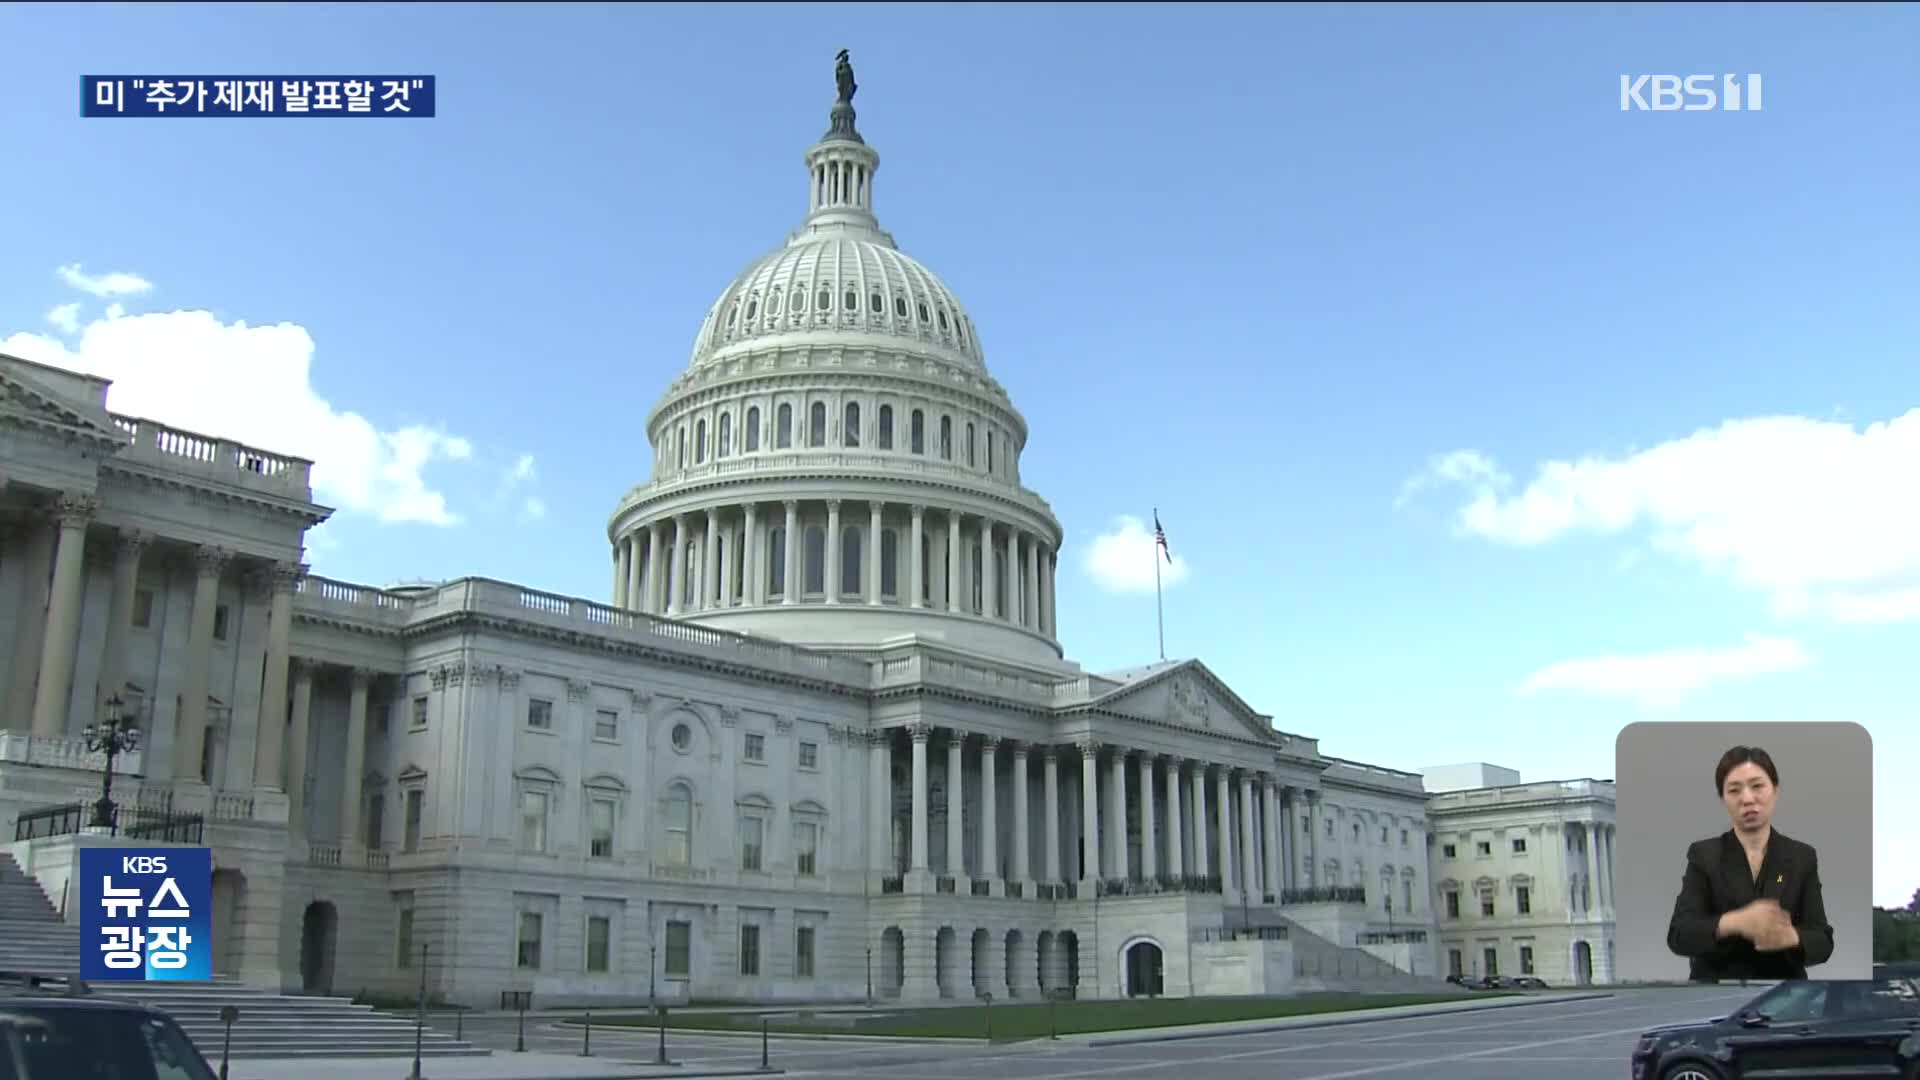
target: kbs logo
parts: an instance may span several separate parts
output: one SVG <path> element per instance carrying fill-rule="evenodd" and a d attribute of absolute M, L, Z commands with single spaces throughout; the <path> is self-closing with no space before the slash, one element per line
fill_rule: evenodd
<path fill-rule="evenodd" d="M 1620 111 L 1697 111 L 1758 112 L 1762 110 L 1762 75 L 1746 74 L 1744 86 L 1738 74 L 1712 75 L 1620 75 Z"/>

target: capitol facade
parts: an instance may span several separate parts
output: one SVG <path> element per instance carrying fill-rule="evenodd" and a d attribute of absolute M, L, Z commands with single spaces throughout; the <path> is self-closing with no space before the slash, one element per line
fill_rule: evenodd
<path fill-rule="evenodd" d="M 71 810 L 96 796 L 102 759 L 78 735 L 117 698 L 147 739 L 115 762 L 123 829 L 154 843 L 203 842 L 215 851 L 215 969 L 261 985 L 337 993 L 410 991 L 421 980 L 446 1001 L 494 1007 L 502 990 L 532 989 L 537 1004 L 649 1001 L 1248 994 L 1415 985 L 1455 970 L 1583 982 L 1610 977 L 1612 785 L 1514 796 L 1430 795 L 1420 775 L 1334 757 L 1260 713 L 1196 659 L 1093 674 L 1063 655 L 1054 602 L 1065 532 L 1044 498 L 1021 482 L 1029 423 L 989 371 L 978 328 L 953 291 L 884 232 L 874 208 L 879 157 L 857 129 L 849 67 L 825 134 L 805 155 L 806 217 L 783 245 L 739 274 L 704 316 L 689 363 L 647 418 L 652 474 L 619 498 L 608 525 L 611 591 L 599 601 L 479 578 L 386 589 L 313 577 L 302 563 L 305 533 L 331 513 L 313 502 L 306 461 L 106 411 L 107 381 L 0 356 L 0 609 L 19 614 L 0 630 L 0 812 L 13 821 L 12 856 L 66 913 L 78 847 L 101 842 Z M 1506 844 L 1478 869 L 1453 844 Z"/>

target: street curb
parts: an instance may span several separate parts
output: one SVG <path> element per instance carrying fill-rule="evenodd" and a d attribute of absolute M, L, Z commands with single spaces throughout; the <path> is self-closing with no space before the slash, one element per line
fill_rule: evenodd
<path fill-rule="evenodd" d="M 926 1043 L 962 1045 L 987 1042 L 983 1038 L 968 1036 L 917 1036 L 805 1033 L 769 1031 L 769 1037 L 787 1040 L 808 1040 L 828 1042 L 887 1043 L 920 1044 Z M 667 1030 L 670 1035 L 675 1034 L 740 1039 L 759 1039 L 763 1035 L 759 1030 L 684 1028 L 668 1025 Z M 656 1032 L 658 1027 L 596 1022 L 595 1029 L 611 1028 L 650 1034 Z M 575 1019 L 562 1019 L 554 1022 L 553 1026 L 579 1028 L 583 1022 Z"/>
<path fill-rule="evenodd" d="M 1113 1047 L 1252 1034 L 1260 1034 L 1333 1027 L 1401 1019 L 1411 1019 L 1479 1012 L 1500 1009 L 1608 999 L 1616 996 L 1610 993 L 1590 993 L 1554 997 L 1550 999 L 1524 998 L 1490 1000 L 1457 1007 L 1415 1007 L 1423 1011 L 1409 1011 L 1390 1016 L 1380 1015 L 1383 1010 L 1358 1010 L 1290 1023 L 1269 1023 L 1251 1022 L 1246 1026 L 1207 1025 L 1207 1030 L 1172 1030 L 1158 1034 L 1108 1038 L 1094 1038 L 1082 1044 L 1091 1048 Z"/>

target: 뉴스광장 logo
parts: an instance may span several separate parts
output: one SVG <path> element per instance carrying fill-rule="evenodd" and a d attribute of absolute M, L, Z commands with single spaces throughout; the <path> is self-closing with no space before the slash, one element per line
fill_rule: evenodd
<path fill-rule="evenodd" d="M 205 980 L 211 978 L 211 851 L 205 847 L 89 847 L 80 849 L 81 938 L 81 979 L 93 981 L 172 981 Z"/>
<path fill-rule="evenodd" d="M 1762 112 L 1762 76 L 1756 73 L 1743 76 L 1735 74 L 1702 74 L 1684 75 L 1662 74 L 1620 75 L 1620 111 L 1695 111 Z"/>

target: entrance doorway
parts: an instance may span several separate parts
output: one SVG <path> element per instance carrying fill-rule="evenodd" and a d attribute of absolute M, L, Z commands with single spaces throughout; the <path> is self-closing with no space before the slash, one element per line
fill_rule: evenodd
<path fill-rule="evenodd" d="M 1160 946 L 1150 941 L 1140 941 L 1128 947 L 1125 953 L 1125 965 L 1128 997 L 1146 996 L 1155 998 L 1164 994 L 1163 974 L 1163 952 Z"/>
<path fill-rule="evenodd" d="M 335 946 L 337 934 L 337 913 L 334 905 L 326 901 L 314 901 L 307 906 L 302 921 L 301 973 L 303 993 L 324 995 L 330 993 L 333 975 Z"/>

